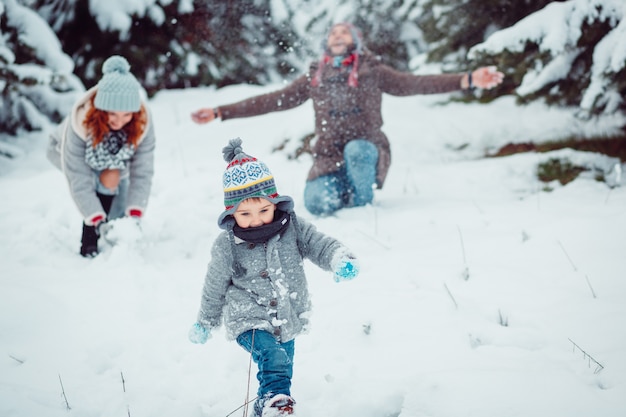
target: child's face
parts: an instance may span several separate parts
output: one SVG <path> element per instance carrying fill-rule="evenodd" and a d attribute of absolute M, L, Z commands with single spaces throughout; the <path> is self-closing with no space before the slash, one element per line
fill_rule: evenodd
<path fill-rule="evenodd" d="M 276 207 L 274 204 L 262 198 L 253 198 L 242 201 L 239 205 L 233 216 L 238 226 L 242 228 L 258 227 L 272 222 L 274 218 L 274 214 Z"/>

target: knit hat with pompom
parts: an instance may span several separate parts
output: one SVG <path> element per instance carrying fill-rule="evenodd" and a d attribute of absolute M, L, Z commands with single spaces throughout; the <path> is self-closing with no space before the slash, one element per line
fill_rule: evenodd
<path fill-rule="evenodd" d="M 333 29 L 338 26 L 342 26 L 348 29 L 351 35 L 353 44 L 348 49 L 347 56 L 342 57 L 341 65 L 345 65 L 351 67 L 347 82 L 350 87 L 358 87 L 358 79 L 359 61 L 361 56 L 366 50 L 363 44 L 363 38 L 361 30 L 353 24 L 346 22 L 340 22 L 332 25 L 322 42 L 322 46 L 323 54 L 316 71 L 311 80 L 311 85 L 316 88 L 322 84 L 322 73 L 324 66 L 333 61 L 334 59 L 328 46 L 328 39 Z"/>
<path fill-rule="evenodd" d="M 104 111 L 135 112 L 139 111 L 141 106 L 140 91 L 140 84 L 130 72 L 130 65 L 124 57 L 115 55 L 108 58 L 103 64 L 102 69 L 103 75 L 97 86 L 97 90 L 95 100 L 95 107 Z"/>
<path fill-rule="evenodd" d="M 241 202 L 252 197 L 264 198 L 274 204 L 285 203 L 281 208 L 286 211 L 293 208 L 293 200 L 287 196 L 279 196 L 273 176 L 266 164 L 256 158 L 244 153 L 242 149 L 242 141 L 239 137 L 230 140 L 228 145 L 222 149 L 224 159 L 228 164 L 223 175 L 224 202 L 225 210 L 218 219 L 218 226 L 225 228 L 225 219 L 236 211 Z"/>

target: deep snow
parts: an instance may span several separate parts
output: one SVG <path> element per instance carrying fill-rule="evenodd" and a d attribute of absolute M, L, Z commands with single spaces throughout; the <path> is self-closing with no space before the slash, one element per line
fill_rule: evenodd
<path fill-rule="evenodd" d="M 310 161 L 308 154 L 290 160 L 297 139 L 313 130 L 311 104 L 287 112 L 200 126 L 193 124 L 188 113 L 202 106 L 218 105 L 279 87 L 234 86 L 220 90 L 204 89 L 161 92 L 150 103 L 156 122 L 158 144 L 153 192 L 139 242 L 124 241 L 91 260 L 78 256 L 81 219 L 69 195 L 63 175 L 45 160 L 46 134 L 32 134 L 22 159 L 0 162 L 0 196 L 0 415 L 4 417 L 63 416 L 99 417 L 124 416 L 225 417 L 244 402 L 250 377 L 250 398 L 256 390 L 255 365 L 249 377 L 249 356 L 220 330 L 204 345 L 192 345 L 186 333 L 195 320 L 210 247 L 219 231 L 215 221 L 222 210 L 221 175 L 225 166 L 220 150 L 231 137 L 242 137 L 245 151 L 266 162 L 275 175 L 279 192 L 294 197 L 298 213 L 351 247 L 360 257 L 361 275 L 352 282 L 336 284 L 328 273 L 306 264 L 314 308 L 310 333 L 297 338 L 293 390 L 299 417 L 462 417 L 558 417 L 623 417 L 626 412 L 626 260 L 622 236 L 626 226 L 626 190 L 615 159 L 566 150 L 547 154 L 522 154 L 504 158 L 481 158 L 485 152 L 505 143 L 611 131 L 618 122 L 582 123 L 573 118 L 573 111 L 550 109 L 538 104 L 517 108 L 512 97 L 504 97 L 489 105 L 438 104 L 449 96 L 383 98 L 384 129 L 392 144 L 392 166 L 384 189 L 376 192 L 374 205 L 342 211 L 329 218 L 314 218 L 302 206 L 302 189 Z M 549 193 L 535 176 L 537 162 L 562 155 L 603 170 L 616 187 L 610 188 L 587 173 L 568 185 L 551 184 Z M 290 137 L 283 151 L 272 151 Z"/>

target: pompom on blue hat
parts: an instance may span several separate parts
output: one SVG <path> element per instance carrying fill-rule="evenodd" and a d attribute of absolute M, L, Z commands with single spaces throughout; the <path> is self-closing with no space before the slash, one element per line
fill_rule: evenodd
<path fill-rule="evenodd" d="M 95 107 L 104 111 L 135 112 L 139 111 L 141 106 L 140 90 L 141 86 L 130 70 L 130 65 L 126 59 L 121 56 L 115 55 L 108 58 L 103 64 L 102 69 L 103 75 L 97 86 L 97 90 L 95 98 Z"/>

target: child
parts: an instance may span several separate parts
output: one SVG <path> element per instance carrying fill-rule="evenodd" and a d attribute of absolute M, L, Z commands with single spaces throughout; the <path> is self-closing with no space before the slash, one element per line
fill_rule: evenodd
<path fill-rule="evenodd" d="M 241 138 L 231 140 L 223 150 L 225 160 L 229 163 L 223 176 L 225 211 L 218 217 L 218 226 L 224 230 L 214 242 L 205 280 L 198 319 L 188 333 L 192 343 L 205 343 L 211 334 L 211 330 L 219 326 L 223 316 L 228 338 L 236 340 L 252 357 L 258 368 L 257 378 L 259 382 L 258 397 L 254 405 L 255 417 L 280 416 L 292 414 L 295 402 L 290 393 L 293 363 L 295 337 L 307 330 L 310 303 L 302 259 L 307 258 L 324 270 L 334 271 L 336 282 L 355 278 L 359 270 L 357 261 L 352 253 L 338 241 L 321 233 L 311 224 L 295 216 L 292 198 L 278 194 L 272 174 L 264 163 L 244 153 L 241 147 Z"/>

